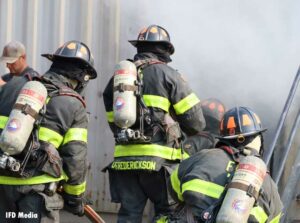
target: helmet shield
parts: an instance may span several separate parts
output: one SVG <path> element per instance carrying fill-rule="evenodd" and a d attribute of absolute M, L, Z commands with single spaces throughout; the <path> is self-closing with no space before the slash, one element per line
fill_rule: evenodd
<path fill-rule="evenodd" d="M 235 107 L 226 112 L 224 115 L 220 125 L 220 138 L 227 139 L 237 139 L 249 136 L 252 136 L 267 130 L 262 128 L 262 125 L 260 120 L 257 114 L 255 113 L 250 109 L 246 107 Z"/>
<path fill-rule="evenodd" d="M 221 119 L 222 119 L 226 109 L 224 104 L 220 101 L 217 99 L 213 98 L 209 98 L 202 101 L 201 102 L 201 106 L 205 120 L 206 120 L 206 125 L 205 130 L 219 135 L 219 131 Z"/>
<path fill-rule="evenodd" d="M 97 73 L 94 67 L 94 60 L 89 48 L 84 43 L 77 41 L 68 41 L 56 50 L 54 54 L 42 54 L 43 57 L 45 57 L 54 62 L 57 61 L 64 61 L 73 62 L 82 69 L 86 71 L 89 75 L 90 79 L 94 79 L 97 77 Z"/>
<path fill-rule="evenodd" d="M 129 40 L 129 41 L 132 45 L 136 47 L 139 45 L 145 44 L 146 43 L 157 44 L 161 44 L 167 47 L 167 49 L 171 56 L 173 54 L 175 50 L 173 45 L 170 40 L 170 36 L 166 29 L 163 28 L 163 27 L 156 25 L 151 25 L 147 28 L 143 28 L 139 34 L 137 40 Z"/>

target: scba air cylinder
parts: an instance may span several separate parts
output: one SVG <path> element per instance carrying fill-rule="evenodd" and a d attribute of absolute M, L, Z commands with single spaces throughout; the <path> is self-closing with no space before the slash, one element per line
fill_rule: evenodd
<path fill-rule="evenodd" d="M 255 196 L 257 196 L 262 185 L 266 174 L 267 167 L 263 160 L 257 157 L 253 156 L 247 156 L 242 158 L 239 164 L 231 182 L 222 204 L 216 220 L 217 223 L 246 223 L 249 217 L 252 208 L 255 202 Z"/>
<path fill-rule="evenodd" d="M 34 123 L 37 117 L 38 112 L 39 112 L 45 103 L 47 96 L 47 91 L 44 85 L 37 81 L 29 81 L 24 85 L 19 94 L 13 109 L 10 114 L 7 122 L 1 134 L 0 139 L 0 147 L 2 151 L 10 155 L 15 155 L 21 153 L 26 145 L 26 144 L 33 129 Z"/>
<path fill-rule="evenodd" d="M 123 128 L 127 128 L 131 126 L 135 123 L 136 119 L 137 100 L 136 95 L 137 87 L 136 83 L 137 79 L 137 70 L 135 64 L 129 61 L 125 60 L 117 64 L 115 68 L 114 75 L 114 92 L 113 97 L 114 105 L 113 103 L 114 122 L 118 127 Z"/>

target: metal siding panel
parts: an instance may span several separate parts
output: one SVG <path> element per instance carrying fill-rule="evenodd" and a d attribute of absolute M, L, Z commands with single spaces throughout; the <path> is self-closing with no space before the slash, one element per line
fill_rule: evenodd
<path fill-rule="evenodd" d="M 98 71 L 101 76 L 101 81 L 92 81 L 87 93 L 88 93 L 87 102 L 91 120 L 90 122 L 89 131 L 94 134 L 89 135 L 90 148 L 94 148 L 89 155 L 90 164 L 91 168 L 88 177 L 88 196 L 94 200 L 97 210 L 107 212 L 117 212 L 118 208 L 118 205 L 110 202 L 109 188 L 108 175 L 101 172 L 101 169 L 111 161 L 113 157 L 113 142 L 112 134 L 108 126 L 106 119 L 104 105 L 102 99 L 102 92 L 111 74 L 116 60 L 115 49 L 115 24 L 114 17 L 115 3 L 111 1 L 108 5 L 104 3 L 106 2 L 100 1 L 98 5 L 92 8 L 97 10 L 92 12 L 99 16 L 94 19 L 93 30 L 97 30 L 96 38 L 93 42 L 92 49 L 95 54 L 95 64 L 99 68 Z"/>
<path fill-rule="evenodd" d="M 91 198 L 94 202 L 94 206 L 98 211 L 117 212 L 118 206 L 110 202 L 108 176 L 100 171 L 106 165 L 112 160 L 113 148 L 113 137 L 106 121 L 105 111 L 102 99 L 102 92 L 112 72 L 116 61 L 118 61 L 119 16 L 116 12 L 116 5 L 119 1 L 77 0 L 30 0 L 26 1 L 20 0 L 0 0 L 0 23 L 1 27 L 0 42 L 0 48 L 2 54 L 2 47 L 8 42 L 12 40 L 19 40 L 26 46 L 29 65 L 41 73 L 45 73 L 51 64 L 47 59 L 40 56 L 43 53 L 53 53 L 63 42 L 74 39 L 85 42 L 90 47 L 95 59 L 95 66 L 100 75 L 96 80 L 91 81 L 86 96 L 90 115 L 89 134 L 89 144 L 88 161 L 89 165 L 87 193 L 87 197 Z M 0 71 L 2 75 L 6 71 L 5 66 L 1 66 Z"/>
<path fill-rule="evenodd" d="M 38 23 L 38 18 L 39 14 L 38 7 L 38 0 L 31 0 L 25 2 L 26 4 L 26 11 L 24 12 L 25 16 L 26 19 L 23 19 L 24 34 L 26 39 L 27 58 L 29 65 L 30 63 L 32 67 L 37 67 L 36 58 L 38 57 L 35 55 L 37 51 L 38 33 L 37 27 Z"/>
<path fill-rule="evenodd" d="M 2 54 L 2 47 L 8 42 L 12 40 L 18 40 L 24 43 L 27 50 L 28 64 L 34 68 L 42 74 L 48 70 L 52 63 L 39 55 L 43 53 L 54 53 L 57 48 L 66 41 L 75 39 L 82 41 L 89 46 L 93 54 L 95 61 L 95 67 L 98 72 L 98 79 L 92 80 L 87 89 L 86 96 L 90 121 L 89 126 L 88 164 L 87 191 L 86 196 L 94 202 L 93 207 L 98 211 L 112 213 L 116 213 L 120 205 L 110 202 L 109 184 L 108 174 L 100 171 L 113 160 L 114 143 L 113 136 L 107 123 L 102 95 L 104 89 L 108 81 L 112 74 L 115 63 L 120 60 L 119 55 L 123 53 L 122 58 L 127 58 L 123 52 L 135 52 L 134 48 L 131 48 L 126 41 L 124 49 L 120 48 L 120 31 L 127 34 L 127 29 L 134 33 L 142 26 L 136 27 L 137 23 L 142 24 L 142 20 L 135 22 L 133 30 L 126 14 L 121 14 L 120 7 L 128 7 L 117 0 L 45 0 L 41 1 L 37 0 L 0 0 L 0 25 L 1 29 L 0 38 L 0 50 Z M 1 75 L 7 71 L 4 66 L 0 65 L 0 72 Z M 131 14 L 130 18 L 136 16 Z M 136 3 L 135 9 L 139 3 Z"/>
<path fill-rule="evenodd" d="M 7 1 L 0 1 L 0 11 L 1 9 L 0 18 L 0 25 L 1 29 L 0 38 L 0 42 L 1 46 L 3 46 L 11 40 L 12 35 L 12 31 L 10 30 L 12 26 L 12 21 L 13 5 L 13 1 L 9 1 L 5 0 Z M 5 65 L 1 63 L 0 68 L 0 74 L 6 73 L 9 70 L 7 70 Z M 2 55 L 2 47 L 0 50 L 0 51 Z"/>
<path fill-rule="evenodd" d="M 60 0 L 46 0 L 44 1 L 39 1 L 40 6 L 39 11 L 40 13 L 38 19 L 38 37 L 37 41 L 38 47 L 37 52 L 35 55 L 37 59 L 37 67 L 38 71 L 42 74 L 48 69 L 51 64 L 49 60 L 45 58 L 40 56 L 40 54 L 47 53 L 54 53 L 58 46 L 62 44 L 64 40 L 61 40 L 61 36 L 65 35 L 61 28 L 65 23 L 64 18 L 62 15 L 60 8 L 65 1 L 64 0 L 58 1 Z"/>

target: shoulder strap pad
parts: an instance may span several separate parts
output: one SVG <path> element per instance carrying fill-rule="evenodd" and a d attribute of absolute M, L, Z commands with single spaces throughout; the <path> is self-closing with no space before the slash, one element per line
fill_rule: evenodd
<path fill-rule="evenodd" d="M 202 131 L 199 132 L 195 135 L 206 137 L 214 146 L 215 142 L 215 138 L 210 134 L 206 132 Z"/>
<path fill-rule="evenodd" d="M 225 151 L 228 156 L 236 162 L 239 163 L 240 159 L 240 153 L 235 151 L 234 149 L 229 146 L 223 145 L 219 147 L 221 149 Z"/>
<path fill-rule="evenodd" d="M 149 65 L 154 64 L 165 64 L 165 63 L 157 59 L 151 58 L 150 59 L 138 60 L 134 62 L 134 63 L 138 69 L 142 69 Z"/>
<path fill-rule="evenodd" d="M 27 78 L 29 81 L 36 80 L 36 79 L 38 80 L 42 79 L 39 77 L 41 77 L 39 73 L 32 69 L 29 69 L 23 76 Z"/>
<path fill-rule="evenodd" d="M 84 99 L 76 92 L 68 87 L 64 86 L 62 86 L 59 88 L 58 95 L 61 95 L 62 97 L 62 95 L 74 97 L 78 99 L 83 105 L 86 109 L 86 104 Z"/>
<path fill-rule="evenodd" d="M 45 87 L 46 85 L 47 90 L 51 89 L 49 94 L 49 91 L 48 93 L 48 97 L 52 98 L 53 97 L 62 95 L 74 97 L 78 99 L 83 105 L 86 109 L 86 104 L 84 99 L 75 91 L 68 87 L 62 84 L 55 83 L 55 84 L 50 80 L 42 77 L 41 79 L 43 80 Z"/>

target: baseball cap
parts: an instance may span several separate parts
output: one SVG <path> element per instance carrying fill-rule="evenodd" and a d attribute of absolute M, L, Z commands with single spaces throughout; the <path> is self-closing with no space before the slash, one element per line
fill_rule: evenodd
<path fill-rule="evenodd" d="M 21 43 L 17 41 L 12 41 L 5 45 L 5 46 L 3 50 L 2 56 L 0 58 L 0 62 L 7 63 L 13 63 L 18 60 L 19 57 L 25 54 L 25 46 Z"/>

